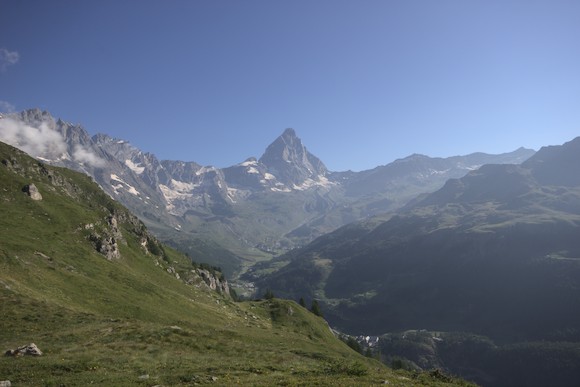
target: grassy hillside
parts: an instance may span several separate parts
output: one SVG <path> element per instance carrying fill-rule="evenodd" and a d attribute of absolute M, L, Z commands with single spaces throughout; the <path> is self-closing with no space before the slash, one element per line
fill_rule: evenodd
<path fill-rule="evenodd" d="M 205 286 L 186 257 L 158 243 L 137 219 L 103 193 L 89 177 L 63 169 L 46 167 L 13 148 L 0 143 L 0 303 L 2 314 L 0 322 L 0 349 L 7 350 L 33 342 L 45 353 L 42 357 L 0 357 L 0 380 L 9 380 L 15 385 L 105 385 L 109 386 L 214 384 L 221 385 L 369 385 L 382 383 L 386 380 L 396 385 L 450 385 L 464 382 L 429 375 L 390 370 L 374 360 L 362 357 L 333 336 L 325 321 L 291 301 L 273 300 L 236 303 Z M 33 183 L 42 196 L 42 200 L 33 200 L 21 189 Z M 106 258 L 104 254 L 106 241 L 114 242 L 120 256 Z"/>

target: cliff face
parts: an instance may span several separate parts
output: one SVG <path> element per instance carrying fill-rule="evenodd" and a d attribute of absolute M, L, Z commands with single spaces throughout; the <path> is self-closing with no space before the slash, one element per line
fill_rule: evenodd
<path fill-rule="evenodd" d="M 207 286 L 212 290 L 216 291 L 221 294 L 230 296 L 229 286 L 227 280 L 216 275 L 216 274 L 204 269 L 197 269 L 197 272 Z"/>

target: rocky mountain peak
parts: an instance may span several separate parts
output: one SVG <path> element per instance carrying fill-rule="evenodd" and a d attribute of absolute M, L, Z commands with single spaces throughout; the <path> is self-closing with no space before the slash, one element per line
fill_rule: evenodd
<path fill-rule="evenodd" d="M 292 128 L 288 128 L 271 144 L 267 148 L 265 152 L 259 160 L 259 162 L 266 166 L 269 172 L 278 178 L 278 180 L 289 186 L 297 186 L 302 184 L 308 179 L 318 180 L 322 176 L 324 176 L 327 172 L 325 165 L 315 156 L 310 153 Z"/>
<path fill-rule="evenodd" d="M 39 124 L 43 122 L 50 122 L 53 126 L 55 121 L 51 114 L 47 111 L 44 111 L 38 108 L 31 108 L 33 109 L 28 109 L 21 112 L 17 115 L 22 121 L 33 124 Z"/>
<path fill-rule="evenodd" d="M 294 129 L 292 128 L 286 128 L 281 137 L 290 138 L 295 138 L 299 140 Z"/>

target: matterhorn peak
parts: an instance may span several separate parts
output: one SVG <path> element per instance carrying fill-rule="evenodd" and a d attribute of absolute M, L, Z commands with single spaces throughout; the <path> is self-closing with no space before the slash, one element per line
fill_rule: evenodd
<path fill-rule="evenodd" d="M 268 146 L 265 152 L 258 162 L 266 166 L 269 172 L 276 176 L 278 180 L 291 187 L 295 185 L 301 185 L 307 179 L 318 180 L 320 176 L 324 176 L 327 170 L 323 163 L 315 156 L 310 153 L 302 143 L 301 139 L 297 136 L 294 129 L 288 127 L 272 144 Z"/>
<path fill-rule="evenodd" d="M 281 137 L 286 137 L 284 138 L 291 137 L 297 137 L 295 130 L 292 128 L 286 128 Z"/>

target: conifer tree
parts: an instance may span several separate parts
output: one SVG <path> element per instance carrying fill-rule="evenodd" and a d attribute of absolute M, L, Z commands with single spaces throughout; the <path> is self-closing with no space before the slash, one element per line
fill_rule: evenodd
<path fill-rule="evenodd" d="M 317 300 L 313 300 L 312 303 L 310 310 L 312 313 L 318 316 L 322 317 L 322 313 L 318 302 Z"/>
<path fill-rule="evenodd" d="M 269 289 L 267 289 L 264 295 L 264 298 L 267 300 L 271 300 L 275 297 L 273 292 Z"/>

